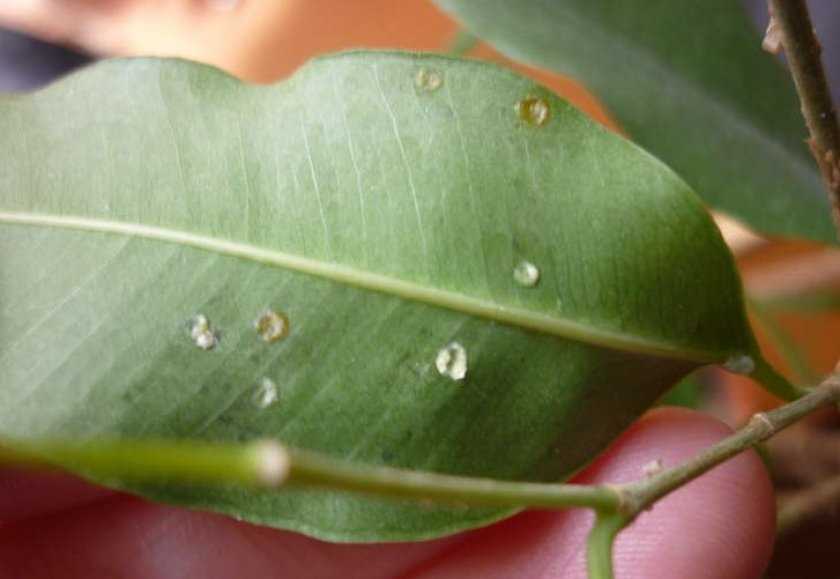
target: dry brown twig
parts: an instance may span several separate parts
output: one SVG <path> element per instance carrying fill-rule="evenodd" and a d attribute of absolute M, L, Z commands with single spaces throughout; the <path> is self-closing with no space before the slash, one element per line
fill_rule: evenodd
<path fill-rule="evenodd" d="M 820 169 L 833 207 L 833 216 L 840 236 L 840 129 L 821 59 L 821 47 L 813 28 L 805 0 L 768 0 L 774 34 L 778 36 L 787 59 L 788 65 L 799 95 L 802 113 L 811 136 L 808 143 Z"/>

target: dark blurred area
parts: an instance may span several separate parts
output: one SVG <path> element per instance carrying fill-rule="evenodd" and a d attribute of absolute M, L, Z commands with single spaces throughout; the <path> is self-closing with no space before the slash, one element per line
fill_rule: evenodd
<path fill-rule="evenodd" d="M 35 39 L 14 31 L 0 29 L 0 92 L 16 92 L 34 89 L 47 83 L 59 76 L 88 62 L 90 58 L 80 53 Z"/>

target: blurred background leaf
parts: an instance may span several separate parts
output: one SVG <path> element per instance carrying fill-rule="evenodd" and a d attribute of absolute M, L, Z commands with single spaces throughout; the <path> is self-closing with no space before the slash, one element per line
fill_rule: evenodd
<path fill-rule="evenodd" d="M 525 0 L 515 3 L 502 0 L 439 0 L 439 4 L 459 18 L 471 31 L 514 58 L 573 76 L 593 90 L 633 139 L 668 163 L 700 193 L 712 207 L 736 216 L 765 234 L 804 238 L 829 243 L 837 242 L 820 176 L 804 140 L 806 134 L 790 76 L 760 46 L 761 42 L 741 7 L 731 0 L 678 1 L 655 0 L 642 4 L 602 0 Z"/>

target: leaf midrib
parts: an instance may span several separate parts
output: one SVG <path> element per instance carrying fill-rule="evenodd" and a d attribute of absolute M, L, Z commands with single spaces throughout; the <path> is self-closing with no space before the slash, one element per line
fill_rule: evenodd
<path fill-rule="evenodd" d="M 0 211 L 0 223 L 46 227 L 114 234 L 178 244 L 282 268 L 344 284 L 491 320 L 509 325 L 612 349 L 696 362 L 701 364 L 721 362 L 727 358 L 727 353 L 688 348 L 634 335 L 594 327 L 572 320 L 548 315 L 523 308 L 504 306 L 488 300 L 423 285 L 339 264 L 321 261 L 240 242 L 216 238 L 180 230 L 119 221 L 73 216 L 63 216 L 41 213 Z"/>

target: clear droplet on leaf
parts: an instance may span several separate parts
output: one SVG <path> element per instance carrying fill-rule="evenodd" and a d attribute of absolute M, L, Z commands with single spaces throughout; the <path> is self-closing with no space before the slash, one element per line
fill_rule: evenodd
<path fill-rule="evenodd" d="M 435 91 L 441 87 L 443 83 L 443 78 L 440 72 L 432 69 L 420 68 L 415 77 L 415 85 L 417 89 L 428 92 L 432 92 Z"/>
<path fill-rule="evenodd" d="M 196 346 L 203 350 L 212 350 L 218 343 L 218 335 L 211 327 L 208 318 L 202 314 L 198 314 L 191 320 L 190 335 Z"/>
<path fill-rule="evenodd" d="M 272 310 L 266 310 L 254 321 L 254 326 L 261 338 L 266 342 L 274 342 L 282 339 L 288 336 L 290 329 L 290 324 L 287 316 Z"/>
<path fill-rule="evenodd" d="M 514 269 L 513 274 L 514 280 L 520 285 L 526 287 L 532 287 L 536 286 L 540 278 L 540 272 L 536 265 L 528 261 L 521 261 Z"/>
<path fill-rule="evenodd" d="M 724 367 L 731 372 L 739 374 L 751 374 L 755 369 L 755 361 L 749 355 L 741 354 L 737 354 L 732 356 L 725 362 Z"/>
<path fill-rule="evenodd" d="M 535 127 L 540 127 L 546 124 L 550 117 L 550 107 L 548 101 L 542 98 L 536 97 L 526 97 L 516 103 L 515 108 L 516 112 L 520 119 Z"/>
<path fill-rule="evenodd" d="M 253 401 L 256 406 L 262 409 L 267 408 L 277 401 L 279 397 L 278 393 L 278 389 L 274 381 L 267 377 L 263 377 L 260 381 L 253 395 Z"/>
<path fill-rule="evenodd" d="M 454 341 L 441 348 L 438 352 L 435 363 L 437 369 L 440 374 L 456 381 L 461 381 L 466 377 L 468 366 L 467 353 L 464 347 L 458 341 Z"/>

